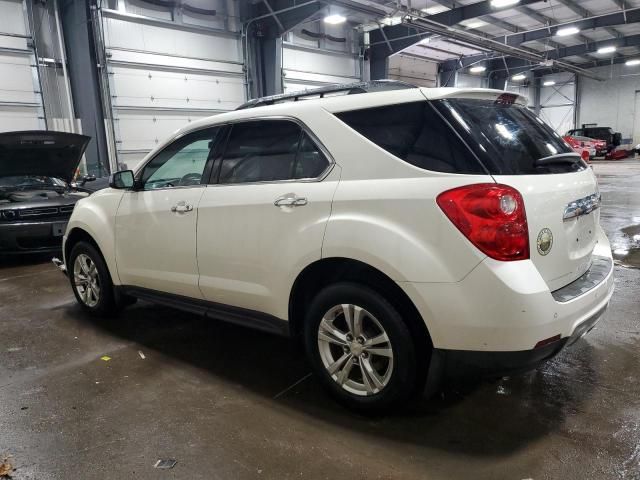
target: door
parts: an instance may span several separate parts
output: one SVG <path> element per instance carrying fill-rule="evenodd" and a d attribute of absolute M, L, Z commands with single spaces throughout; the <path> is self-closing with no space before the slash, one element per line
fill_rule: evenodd
<path fill-rule="evenodd" d="M 633 135 L 632 146 L 634 147 L 640 143 L 640 91 L 635 91 L 635 105 L 634 116 Z"/>
<path fill-rule="evenodd" d="M 223 132 L 220 126 L 190 133 L 174 141 L 150 160 L 138 176 L 140 187 L 135 191 L 126 192 L 120 204 L 116 219 L 116 256 L 119 276 L 123 284 L 141 287 L 188 297 L 202 298 L 198 287 L 198 272 L 196 258 L 196 221 L 199 201 L 205 189 L 202 178 L 210 153 L 215 147 L 217 136 Z"/>
<path fill-rule="evenodd" d="M 321 258 L 322 241 L 339 175 L 339 168 L 332 165 L 316 140 L 296 123 L 288 120 L 262 120 L 234 124 L 224 154 L 216 161 L 214 182 L 206 188 L 200 203 L 198 219 L 198 261 L 200 273 L 200 287 L 205 299 L 216 302 L 271 314 L 280 318 L 287 318 L 286 306 L 293 276 L 305 265 Z"/>

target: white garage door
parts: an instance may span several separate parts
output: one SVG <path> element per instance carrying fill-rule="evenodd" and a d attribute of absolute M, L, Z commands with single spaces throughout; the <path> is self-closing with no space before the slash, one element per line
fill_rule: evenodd
<path fill-rule="evenodd" d="M 221 20 L 213 16 L 195 15 L 190 19 L 188 13 L 183 13 L 179 24 L 164 20 L 151 20 L 107 10 L 103 12 L 104 39 L 108 58 L 109 84 L 114 121 L 114 129 L 118 162 L 132 168 L 151 150 L 177 129 L 190 122 L 233 109 L 245 101 L 241 43 L 237 34 L 214 29 Z"/>
<path fill-rule="evenodd" d="M 319 87 L 330 84 L 350 83 L 360 81 L 362 77 L 359 57 L 352 52 L 352 31 L 340 26 L 332 27 L 326 26 L 320 31 L 318 26 L 308 28 L 316 35 L 332 34 L 337 38 L 343 38 L 345 42 L 335 42 L 321 38 L 317 39 L 304 34 L 304 30 L 298 30 L 289 33 L 283 43 L 282 60 L 283 88 L 285 93 Z"/>
<path fill-rule="evenodd" d="M 45 129 L 45 124 L 40 91 L 33 50 L 28 47 L 27 40 L 29 33 L 25 9 L 22 1 L 14 0 L 0 0 L 0 67 L 0 131 L 7 131 L 41 129 Z"/>

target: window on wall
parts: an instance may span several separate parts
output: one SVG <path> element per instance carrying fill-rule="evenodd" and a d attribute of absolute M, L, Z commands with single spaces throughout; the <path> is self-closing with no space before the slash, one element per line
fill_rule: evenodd
<path fill-rule="evenodd" d="M 180 187 L 200 184 L 206 163 L 217 138 L 221 133 L 223 127 L 215 127 L 190 133 L 176 140 L 159 153 L 145 166 L 142 177 L 145 190 L 164 188 Z"/>
<path fill-rule="evenodd" d="M 251 121 L 234 124 L 220 165 L 219 183 L 225 184 L 276 181 L 293 179 L 314 178 L 320 175 L 327 167 L 329 163 L 320 150 L 298 124 L 284 120 L 266 120 L 264 121 Z"/>

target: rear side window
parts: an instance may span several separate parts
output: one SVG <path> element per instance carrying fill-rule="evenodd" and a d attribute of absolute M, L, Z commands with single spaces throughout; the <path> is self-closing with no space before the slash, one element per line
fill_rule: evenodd
<path fill-rule="evenodd" d="M 234 124 L 220 165 L 219 183 L 247 183 L 296 179 L 315 178 L 325 171 L 329 164 L 328 160 L 307 134 L 295 122 L 284 120 L 265 120 L 261 121 L 250 121 Z"/>
<path fill-rule="evenodd" d="M 342 121 L 372 142 L 397 157 L 413 165 L 428 170 L 451 173 L 481 174 L 485 173 L 478 161 L 459 138 L 426 101 L 421 101 L 338 113 L 336 116 Z"/>
<path fill-rule="evenodd" d="M 322 152 L 305 131 L 303 132 L 296 159 L 294 170 L 293 178 L 297 179 L 312 178 L 318 177 L 329 167 L 329 162 Z"/>
<path fill-rule="evenodd" d="M 514 104 L 503 104 L 488 100 L 458 98 L 434 101 L 434 104 L 453 126 L 458 129 L 491 174 L 502 175 L 521 175 L 566 173 L 583 170 L 587 165 L 576 155 L 566 155 L 574 153 L 561 137 L 525 107 Z"/>

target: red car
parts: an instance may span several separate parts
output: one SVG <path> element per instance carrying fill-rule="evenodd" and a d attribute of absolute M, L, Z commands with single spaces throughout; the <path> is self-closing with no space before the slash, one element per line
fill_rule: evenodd
<path fill-rule="evenodd" d="M 602 148 L 606 151 L 606 142 L 600 140 L 596 140 L 586 137 L 565 135 L 563 138 L 575 152 L 581 155 L 586 160 L 595 157 Z M 600 142 L 604 143 L 604 147 L 598 143 Z"/>

